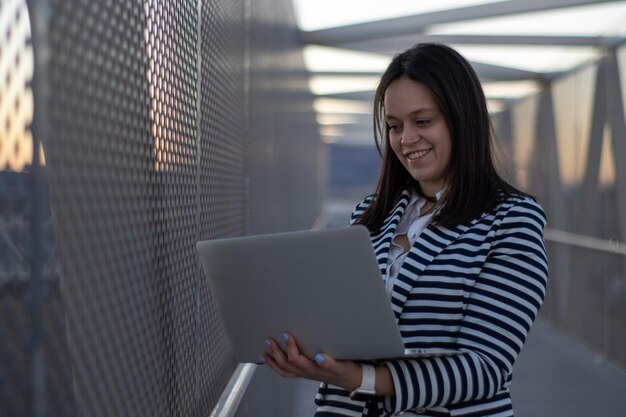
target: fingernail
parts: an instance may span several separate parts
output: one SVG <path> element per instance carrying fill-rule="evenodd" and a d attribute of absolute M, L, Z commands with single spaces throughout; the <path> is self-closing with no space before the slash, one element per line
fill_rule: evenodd
<path fill-rule="evenodd" d="M 271 341 L 269 339 L 265 339 L 265 343 L 269 348 L 271 345 Z"/>
<path fill-rule="evenodd" d="M 288 341 L 289 337 L 287 333 L 283 333 L 283 339 L 286 341 Z"/>
<path fill-rule="evenodd" d="M 317 354 L 314 358 L 315 362 L 319 364 L 321 364 L 325 359 L 324 355 L 320 354 Z"/>
<path fill-rule="evenodd" d="M 261 364 L 265 364 L 266 360 L 264 357 L 259 357 L 259 360 Z"/>

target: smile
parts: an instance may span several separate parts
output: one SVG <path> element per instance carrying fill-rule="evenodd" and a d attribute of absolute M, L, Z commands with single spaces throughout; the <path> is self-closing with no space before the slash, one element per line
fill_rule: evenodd
<path fill-rule="evenodd" d="M 413 160 L 418 159 L 424 156 L 429 153 L 432 149 L 433 148 L 428 148 L 430 149 L 420 150 L 406 154 L 404 155 L 408 158 L 406 159 Z"/>

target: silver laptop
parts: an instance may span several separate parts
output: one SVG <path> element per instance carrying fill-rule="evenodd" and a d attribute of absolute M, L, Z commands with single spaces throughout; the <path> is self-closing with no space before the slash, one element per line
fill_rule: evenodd
<path fill-rule="evenodd" d="M 360 225 L 346 228 L 311 231 L 304 231 L 203 241 L 197 244 L 199 257 L 210 287 L 212 297 L 216 302 L 238 361 L 258 363 L 261 355 L 266 349 L 265 339 L 271 336 L 282 344 L 282 334 L 288 330 L 296 337 L 304 354 L 312 358 L 321 351 L 337 359 L 363 360 L 400 357 L 409 354 L 414 356 L 450 353 L 454 351 L 418 350 L 406 351 L 380 274 L 367 229 Z"/>

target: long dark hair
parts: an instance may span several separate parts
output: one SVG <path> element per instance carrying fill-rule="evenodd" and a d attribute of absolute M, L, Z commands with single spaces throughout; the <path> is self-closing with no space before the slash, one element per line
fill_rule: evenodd
<path fill-rule="evenodd" d="M 390 147 L 388 126 L 385 122 L 384 96 L 389 84 L 402 77 L 422 83 L 430 89 L 446 121 L 452 140 L 452 149 L 447 176 L 446 191 L 437 203 L 432 222 L 447 227 L 452 227 L 466 223 L 486 212 L 492 211 L 504 197 L 512 194 L 527 195 L 506 182 L 498 173 L 494 165 L 492 151 L 492 140 L 495 136 L 491 123 L 483 90 L 478 78 L 470 64 L 454 49 L 441 44 L 421 43 L 395 56 L 382 76 L 376 91 L 374 101 L 374 133 L 378 150 L 383 158 L 383 163 L 375 193 L 375 198 L 356 223 L 364 225 L 371 231 L 378 231 L 404 189 L 411 188 L 423 196 L 418 182 L 412 178 Z"/>

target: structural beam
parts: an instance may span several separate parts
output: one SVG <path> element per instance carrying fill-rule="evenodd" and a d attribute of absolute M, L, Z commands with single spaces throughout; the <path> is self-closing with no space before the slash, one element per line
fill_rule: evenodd
<path fill-rule="evenodd" d="M 583 235 L 592 235 L 596 232 L 594 225 L 596 222 L 596 216 L 601 215 L 596 210 L 600 187 L 599 180 L 600 166 L 606 117 L 607 92 L 608 92 L 606 81 L 607 63 L 607 59 L 605 58 L 599 61 L 596 76 L 592 112 L 592 117 L 590 127 L 585 169 L 578 197 L 576 217 L 577 221 L 576 230 Z"/>
<path fill-rule="evenodd" d="M 383 74 L 383 70 L 379 71 L 320 71 L 311 71 L 310 74 L 311 76 L 332 77 L 344 77 L 348 78 L 363 77 L 379 77 Z"/>
<path fill-rule="evenodd" d="M 620 74 L 620 68 L 616 51 L 613 51 L 607 58 L 607 66 L 606 71 L 607 82 L 606 86 L 607 90 L 607 120 L 609 123 L 611 131 L 611 142 L 613 150 L 615 174 L 615 188 L 617 200 L 617 213 L 621 213 L 618 220 L 620 236 L 622 240 L 626 239 L 626 221 L 623 215 L 626 211 L 626 164 L 624 163 L 626 152 L 626 122 Z"/>
<path fill-rule="evenodd" d="M 496 35 L 434 34 L 413 34 L 404 36 L 376 39 L 360 42 L 356 42 L 341 44 L 342 48 L 375 53 L 387 54 L 406 49 L 418 43 L 429 42 L 433 43 L 483 45 L 549 46 L 609 48 L 626 42 L 626 37 L 582 36 L 545 36 L 523 35 Z"/>
<path fill-rule="evenodd" d="M 491 64 L 475 62 L 471 62 L 472 66 L 481 80 L 486 81 L 512 81 L 534 79 L 541 79 L 546 77 L 550 74 L 541 73 Z M 375 76 L 380 77 L 383 72 L 360 72 L 350 71 L 346 72 L 332 71 L 326 72 L 312 72 L 311 75 L 316 76 L 343 77 Z"/>
<path fill-rule="evenodd" d="M 512 81 L 534 79 L 539 79 L 546 75 L 537 72 L 490 64 L 475 62 L 469 62 L 481 80 L 496 81 Z"/>
<path fill-rule="evenodd" d="M 349 92 L 342 93 L 326 94 L 320 95 L 320 97 L 325 97 L 329 98 L 349 100 L 362 101 L 372 103 L 374 98 L 374 91 L 373 90 L 369 91 L 365 91 Z"/>
<path fill-rule="evenodd" d="M 563 184 L 561 180 L 557 139 L 555 114 L 551 87 L 548 83 L 539 95 L 536 122 L 535 148 L 534 152 L 535 158 L 539 163 L 539 170 L 533 174 L 536 188 L 540 187 L 544 198 L 540 200 L 544 207 L 548 220 L 549 227 L 559 230 L 568 230 L 567 217 L 563 214 L 567 212 L 563 192 Z M 560 245 L 551 251 L 551 273 L 559 279 L 552 280 L 552 286 L 556 287 L 557 313 L 557 322 L 565 322 L 567 316 L 571 274 L 570 269 L 570 247 Z"/>
<path fill-rule="evenodd" d="M 421 33 L 428 27 L 432 25 L 519 14 L 545 11 L 564 8 L 611 2 L 616 0 L 512 0 L 479 5 L 395 18 L 350 25 L 308 32 L 304 33 L 305 43 L 338 46 L 349 43 Z"/>

